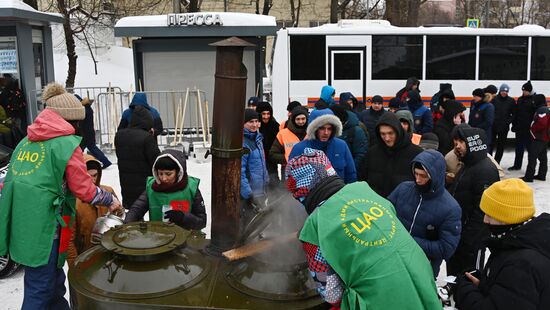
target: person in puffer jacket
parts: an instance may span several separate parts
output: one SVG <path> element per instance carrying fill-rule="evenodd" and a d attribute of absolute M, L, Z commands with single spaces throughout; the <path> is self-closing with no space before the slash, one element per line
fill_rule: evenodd
<path fill-rule="evenodd" d="M 248 149 L 248 154 L 243 154 L 241 162 L 241 185 L 240 192 L 242 204 L 242 227 L 245 227 L 255 214 L 265 206 L 267 184 L 269 183 L 269 177 L 266 165 L 266 161 L 263 146 L 263 139 L 262 135 L 259 131 L 260 126 L 259 115 L 255 110 L 246 109 L 243 128 L 244 137 L 243 142 L 243 148 Z"/>
<path fill-rule="evenodd" d="M 434 150 L 427 150 L 417 155 L 412 161 L 411 168 L 415 181 L 407 181 L 402 183 L 388 196 L 388 200 L 394 205 L 399 219 L 404 226 L 423 250 L 430 261 L 435 278 L 438 274 L 442 260 L 450 258 L 454 252 L 459 242 L 461 229 L 461 209 L 456 200 L 445 190 L 445 161 L 441 153 Z"/>
<path fill-rule="evenodd" d="M 352 154 L 345 141 L 337 137 L 342 134 L 342 125 L 338 117 L 334 116 L 331 109 L 324 109 L 331 112 L 326 114 L 314 118 L 314 110 L 310 117 L 310 121 L 307 128 L 307 138 L 300 142 L 294 146 L 289 157 L 289 161 L 293 158 L 302 154 L 305 148 L 309 148 L 323 151 L 331 162 L 333 167 L 346 184 L 357 181 L 357 175 L 355 165 Z"/>
<path fill-rule="evenodd" d="M 546 181 L 546 176 L 548 168 L 548 162 L 547 155 L 548 143 L 550 140 L 550 110 L 547 106 L 543 106 L 541 102 L 534 116 L 534 120 L 531 126 L 530 131 L 532 139 L 528 152 L 528 163 L 525 175 L 522 179 L 526 182 L 533 182 L 533 179 L 542 181 Z M 535 94 L 535 102 L 542 101 L 546 104 L 546 97 L 542 94 Z M 539 167 L 538 174 L 535 176 L 535 171 L 537 158 L 539 162 Z"/>
<path fill-rule="evenodd" d="M 315 109 L 319 110 L 326 109 L 335 104 L 334 98 L 335 94 L 335 88 L 329 85 L 324 85 L 326 86 L 323 86 L 321 91 L 320 98 L 315 104 Z"/>
<path fill-rule="evenodd" d="M 418 91 L 414 90 L 408 91 L 407 102 L 409 109 L 413 115 L 414 123 L 414 127 L 415 133 L 420 134 L 433 131 L 433 120 L 431 112 L 429 108 L 424 105 L 421 97 Z"/>
<path fill-rule="evenodd" d="M 146 94 L 142 92 L 136 92 L 130 104 L 128 109 L 124 110 L 117 130 L 128 128 L 131 123 L 131 121 L 134 109 L 138 106 L 141 106 L 145 108 L 150 112 L 153 117 L 153 128 L 155 137 L 161 134 L 163 130 L 163 125 L 161 117 L 157 109 L 149 105 Z"/>

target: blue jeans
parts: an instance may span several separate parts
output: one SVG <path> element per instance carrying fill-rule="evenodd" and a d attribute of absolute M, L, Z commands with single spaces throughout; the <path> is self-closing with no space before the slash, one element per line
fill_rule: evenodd
<path fill-rule="evenodd" d="M 87 148 L 89 153 L 102 163 L 102 164 L 104 168 L 111 165 L 112 164 L 109 160 L 104 154 L 97 146 L 95 143 L 90 144 L 85 147 Z"/>
<path fill-rule="evenodd" d="M 69 304 L 64 297 L 66 290 L 65 285 L 65 276 L 63 268 L 57 268 L 57 264 L 59 244 L 59 239 L 55 239 L 53 244 L 50 256 L 47 265 L 36 267 L 31 267 L 25 266 L 24 285 L 24 296 L 22 310 L 40 310 L 44 309 L 61 310 L 70 310 Z"/>

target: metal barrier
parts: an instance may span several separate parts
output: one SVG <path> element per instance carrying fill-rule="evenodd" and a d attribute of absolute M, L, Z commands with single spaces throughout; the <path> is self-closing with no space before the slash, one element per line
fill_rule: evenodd
<path fill-rule="evenodd" d="M 181 145 L 185 142 L 201 141 L 205 147 L 211 142 L 210 130 L 212 122 L 211 110 L 212 112 L 212 103 L 205 101 L 206 95 L 204 91 L 188 88 L 184 90 L 172 91 L 145 91 L 149 105 L 157 109 L 161 117 L 165 130 L 164 134 L 158 137 L 159 146 L 170 146 Z M 123 111 L 129 107 L 134 92 L 122 91 L 121 87 L 80 87 L 66 90 L 72 93 L 77 94 L 82 98 L 87 97 L 91 100 L 94 111 L 94 121 L 97 144 L 106 151 L 114 151 L 114 139 Z M 44 108 L 41 96 L 42 90 L 30 93 L 28 101 L 36 106 L 38 113 Z"/>

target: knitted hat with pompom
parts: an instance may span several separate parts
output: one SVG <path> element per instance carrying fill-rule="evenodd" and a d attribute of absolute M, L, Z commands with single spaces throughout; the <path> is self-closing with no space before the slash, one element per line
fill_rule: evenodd
<path fill-rule="evenodd" d="M 54 82 L 47 85 L 44 89 L 42 93 L 42 98 L 45 103 L 47 109 L 53 110 L 57 113 L 64 119 L 68 121 L 73 120 L 83 120 L 85 117 L 85 109 L 81 103 L 73 94 L 67 93 L 64 87 L 57 83 Z"/>

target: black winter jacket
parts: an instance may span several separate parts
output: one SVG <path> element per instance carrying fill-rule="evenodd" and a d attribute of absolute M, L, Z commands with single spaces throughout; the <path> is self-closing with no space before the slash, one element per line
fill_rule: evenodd
<path fill-rule="evenodd" d="M 359 119 L 366 127 L 368 132 L 369 142 L 369 147 L 377 143 L 376 132 L 376 127 L 378 122 L 381 117 L 386 111 L 382 108 L 380 111 L 376 111 L 371 107 L 365 110 L 360 114 Z"/>
<path fill-rule="evenodd" d="M 145 189 L 147 176 L 152 176 L 152 167 L 156 158 L 160 153 L 155 136 L 151 134 L 150 130 L 153 126 L 153 118 L 148 110 L 142 107 L 135 107 L 129 128 L 121 129 L 115 134 L 115 144 L 118 163 L 119 176 L 124 208 L 129 208 Z"/>
<path fill-rule="evenodd" d="M 502 97 L 499 95 L 497 95 L 492 102 L 494 106 L 495 116 L 493 126 L 493 133 L 502 132 L 507 132 L 512 121 L 514 116 L 515 101 L 511 96 Z"/>
<path fill-rule="evenodd" d="M 450 100 L 445 103 L 445 110 L 441 119 L 437 122 L 435 127 L 434 132 L 438 137 L 439 141 L 439 146 L 438 150 L 445 156 L 448 152 L 452 150 L 454 146 L 452 134 L 452 131 L 456 125 L 454 123 L 453 118 L 457 115 L 465 110 L 463 104 L 454 100 Z"/>
<path fill-rule="evenodd" d="M 498 237 L 491 237 L 488 244 L 491 255 L 479 279 L 479 287 L 462 277 L 459 281 L 455 296 L 456 305 L 459 310 L 537 310 L 550 309 L 550 214 L 544 213 L 530 221 Z"/>
<path fill-rule="evenodd" d="M 514 107 L 514 115 L 512 123 L 512 131 L 520 134 L 529 135 L 529 129 L 533 120 L 534 114 L 537 108 L 534 102 L 534 95 L 527 96 L 523 96 L 519 97 Z"/>
<path fill-rule="evenodd" d="M 481 129 L 477 128 L 471 128 L 457 127 L 456 129 L 461 140 L 466 141 L 467 154 L 460 160 L 464 162 L 464 167 L 458 172 L 454 182 L 449 191 L 458 202 L 462 210 L 462 230 L 460 244 L 463 244 L 472 249 L 480 246 L 489 235 L 486 225 L 483 222 L 484 214 L 480 208 L 480 203 L 481 197 L 485 189 L 495 182 L 499 181 L 499 174 L 497 168 L 487 156 L 487 148 L 485 132 Z"/>
<path fill-rule="evenodd" d="M 90 145 L 95 145 L 96 141 L 95 137 L 95 133 L 93 117 L 93 110 L 91 107 L 91 102 L 84 105 L 85 111 L 85 119 L 80 122 L 79 127 L 80 133 L 82 137 L 81 144 L 80 144 L 83 149 Z"/>
<path fill-rule="evenodd" d="M 411 173 L 411 162 L 415 156 L 422 152 L 422 148 L 416 145 L 412 144 L 408 134 L 405 133 L 399 121 L 394 113 L 384 113 L 380 119 L 376 127 L 374 136 L 378 141 L 374 146 L 370 147 L 364 158 L 363 162 L 360 164 L 359 177 L 359 181 L 367 181 L 371 188 L 381 196 L 386 197 L 401 183 L 405 181 L 413 181 L 414 179 Z M 396 141 L 393 147 L 387 147 L 381 138 L 379 132 L 380 125 L 387 125 L 393 127 L 397 134 Z"/>

